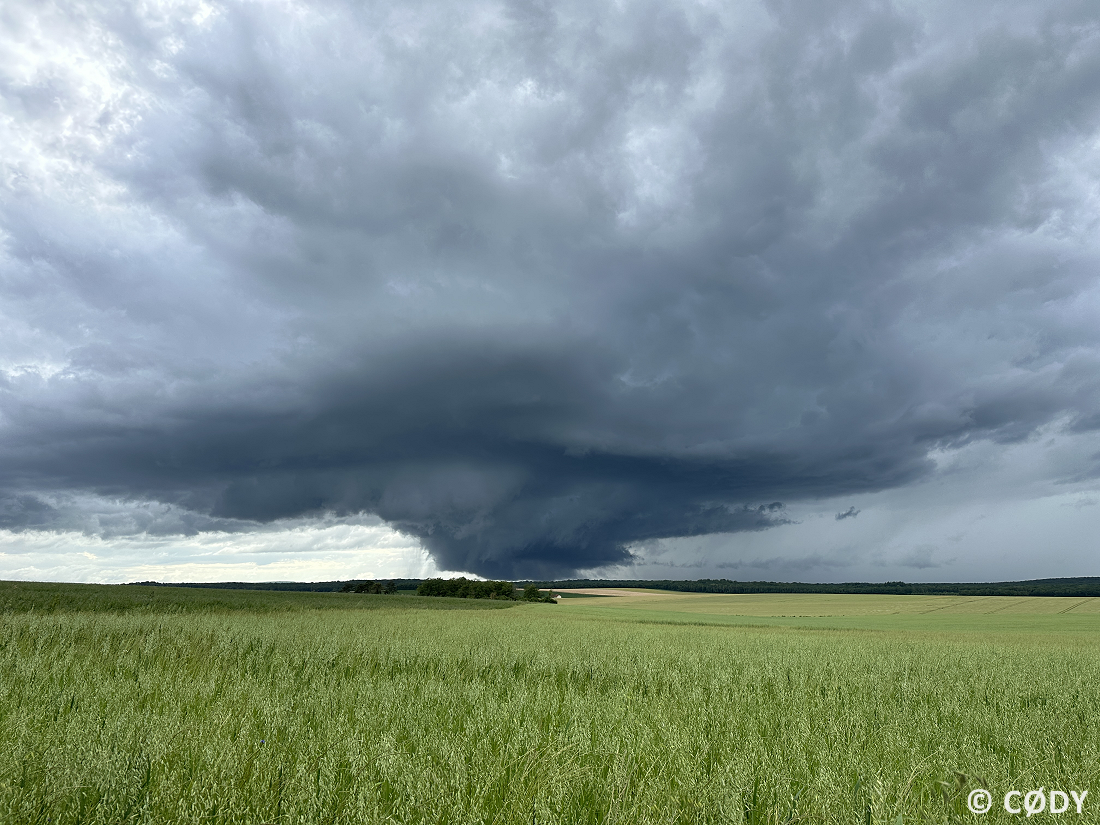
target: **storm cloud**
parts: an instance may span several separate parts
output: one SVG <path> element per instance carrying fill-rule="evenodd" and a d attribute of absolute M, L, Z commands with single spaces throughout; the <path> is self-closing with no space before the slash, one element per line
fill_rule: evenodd
<path fill-rule="evenodd" d="M 0 15 L 1 170 L 0 237 L 0 528 L 122 535 L 246 531 L 286 520 L 376 517 L 420 541 L 441 568 L 502 577 L 553 577 L 633 561 L 632 548 L 657 539 L 764 531 L 791 523 L 791 503 L 905 488 L 933 474 L 938 456 L 981 442 L 1007 449 L 1050 427 L 1070 438 L 1094 433 L 1100 404 L 1100 142 L 1100 17 L 1091 3 L 639 3 L 168 3 L 127 6 L 9 3 Z M 1095 464 L 1049 470 L 1048 482 L 1097 477 Z"/>

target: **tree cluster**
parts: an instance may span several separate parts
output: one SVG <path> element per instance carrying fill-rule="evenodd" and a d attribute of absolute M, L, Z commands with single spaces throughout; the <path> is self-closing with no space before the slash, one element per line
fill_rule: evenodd
<path fill-rule="evenodd" d="M 556 604 L 552 591 L 549 591 L 545 594 L 541 593 L 537 583 L 529 583 L 524 588 L 523 595 L 523 599 L 527 601 L 532 601 L 550 603 Z"/>
<path fill-rule="evenodd" d="M 419 585 L 416 592 L 418 596 L 440 596 L 477 599 L 479 598 L 515 600 L 515 587 L 511 582 L 501 581 L 477 581 L 460 577 L 453 579 L 445 580 L 440 578 L 428 579 Z"/>
<path fill-rule="evenodd" d="M 397 593 L 398 589 L 395 582 L 391 581 L 383 583 L 381 582 L 373 581 L 371 582 L 348 582 L 341 588 L 341 592 L 367 593 L 374 594 L 393 594 Z"/>

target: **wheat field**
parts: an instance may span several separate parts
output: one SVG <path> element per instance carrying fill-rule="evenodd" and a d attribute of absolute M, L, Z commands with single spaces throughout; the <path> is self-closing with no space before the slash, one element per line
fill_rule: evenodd
<path fill-rule="evenodd" d="M 1055 612 L 1023 600 L 997 610 L 888 611 L 888 597 L 759 596 L 738 614 L 734 597 L 695 596 L 651 594 L 508 606 L 416 597 L 210 591 L 8 583 L 0 592 L 0 823 L 892 823 L 998 822 L 1018 819 L 997 808 L 981 817 L 965 809 L 968 789 L 1093 788 L 1100 797 L 1100 613 Z M 1100 822 L 1090 804 L 1062 816 L 1077 822 Z"/>

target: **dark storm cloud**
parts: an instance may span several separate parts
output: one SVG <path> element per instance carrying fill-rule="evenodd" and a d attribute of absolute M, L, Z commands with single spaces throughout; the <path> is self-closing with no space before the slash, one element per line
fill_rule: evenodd
<path fill-rule="evenodd" d="M 885 3 L 749 4 L 732 8 L 642 2 L 622 5 L 492 3 L 217 6 L 214 13 L 27 9 L 11 14 L 11 31 L 47 30 L 59 53 L 85 47 L 108 80 L 81 80 L 48 54 L 32 70 L 7 67 L 0 91 L 32 148 L 10 162 L 3 206 L 5 317 L 0 520 L 10 528 L 99 529 L 58 497 L 88 495 L 190 519 L 180 532 L 369 511 L 422 541 L 441 567 L 504 576 L 554 576 L 630 560 L 630 545 L 650 539 L 766 529 L 786 522 L 782 502 L 886 489 L 916 481 L 934 466 L 929 453 L 979 440 L 1018 442 L 1052 421 L 1092 428 L 1100 370 L 1094 235 L 1100 78 L 1097 20 L 1087 4 L 910 7 Z M 131 519 L 133 531 L 169 529 L 176 516 Z"/>
<path fill-rule="evenodd" d="M 855 518 L 861 511 L 852 506 L 845 511 L 839 512 L 835 515 L 835 520 L 839 521 L 850 518 Z"/>

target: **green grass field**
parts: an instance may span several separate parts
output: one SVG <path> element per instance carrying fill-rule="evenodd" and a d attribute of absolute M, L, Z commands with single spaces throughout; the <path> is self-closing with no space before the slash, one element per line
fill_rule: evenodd
<path fill-rule="evenodd" d="M 849 596 L 723 596 L 635 592 L 616 597 L 568 599 L 556 606 L 388 596 L 3 583 L 0 597 L 0 822 L 11 823 L 829 823 L 1008 822 L 999 800 L 1009 789 L 1100 789 L 1100 604 L 1081 599 Z M 993 790 L 998 805 L 983 817 L 966 811 L 965 794 L 978 785 Z M 1100 822 L 1100 800 L 1089 796 L 1083 814 L 1039 815 L 1028 821 Z"/>

